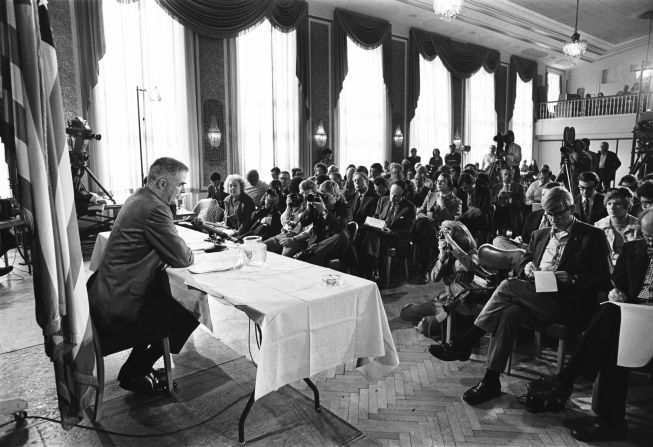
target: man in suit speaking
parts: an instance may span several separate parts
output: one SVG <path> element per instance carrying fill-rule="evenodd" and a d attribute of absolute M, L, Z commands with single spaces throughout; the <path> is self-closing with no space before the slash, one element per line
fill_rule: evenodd
<path fill-rule="evenodd" d="M 531 320 L 553 323 L 557 322 L 584 327 L 598 303 L 596 302 L 597 292 L 609 290 L 611 262 L 605 234 L 599 229 L 579 221 L 573 216 L 574 204 L 572 195 L 563 187 L 553 187 L 543 198 L 542 205 L 553 227 L 537 230 L 532 234 L 527 251 L 522 261 L 523 279 L 506 279 L 498 286 L 470 329 L 449 343 L 431 346 L 429 350 L 435 357 L 447 361 L 469 359 L 471 346 L 487 331 L 492 334 L 487 361 L 487 370 L 484 378 L 462 396 L 471 405 L 479 404 L 499 396 L 501 392 L 499 377 L 511 353 L 520 325 Z M 537 292 L 533 280 L 534 272 L 553 272 L 557 292 Z"/>
<path fill-rule="evenodd" d="M 170 204 L 181 192 L 188 173 L 188 167 L 175 159 L 164 157 L 156 160 L 149 169 L 146 185 L 127 199 L 114 224 L 96 276 L 89 287 L 90 312 L 100 336 L 123 339 L 133 348 L 129 357 L 122 367 L 118 376 L 121 387 L 128 390 L 149 393 L 161 390 L 163 385 L 158 372 L 151 368 L 162 355 L 161 338 L 169 336 L 171 352 L 178 353 L 199 323 L 194 317 L 171 297 L 165 271 L 166 266 L 177 268 L 187 267 L 193 263 L 193 253 L 178 234 L 174 226 Z"/>

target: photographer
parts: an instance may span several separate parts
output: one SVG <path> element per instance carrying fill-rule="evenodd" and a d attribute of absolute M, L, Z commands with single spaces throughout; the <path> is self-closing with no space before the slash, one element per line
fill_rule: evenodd
<path fill-rule="evenodd" d="M 264 240 L 277 235 L 281 232 L 282 226 L 280 217 L 282 217 L 278 209 L 279 198 L 280 192 L 276 189 L 270 188 L 266 193 L 263 200 L 263 205 L 259 206 L 252 215 L 252 225 L 247 232 L 241 234 L 241 238 L 252 235 L 259 236 Z"/>
<path fill-rule="evenodd" d="M 561 153 L 561 157 L 560 174 L 557 181 L 568 185 L 573 194 L 578 194 L 577 181 L 578 183 L 578 174 L 584 172 L 592 171 L 592 157 L 586 150 L 585 144 L 580 140 L 575 140 L 570 144 L 566 144 L 560 149 Z M 566 163 L 571 169 L 571 179 L 568 179 L 567 170 L 564 168 Z"/>
<path fill-rule="evenodd" d="M 307 211 L 307 203 L 305 198 L 315 193 L 315 183 L 311 180 L 303 180 L 299 185 L 299 193 L 295 192 L 288 194 L 286 201 L 287 207 L 280 219 L 282 226 L 281 233 L 264 241 L 269 251 L 287 256 L 293 256 L 307 247 L 310 228 L 309 224 L 306 224 L 305 212 Z"/>
<path fill-rule="evenodd" d="M 520 176 L 519 167 L 522 157 L 521 146 L 515 143 L 515 138 L 514 134 L 512 130 L 508 130 L 504 136 L 504 140 L 506 145 L 505 152 L 505 160 L 508 165 L 513 169 L 513 177 L 518 180 Z"/>
<path fill-rule="evenodd" d="M 303 221 L 307 224 L 312 224 L 308 239 L 308 248 L 296 256 L 296 258 L 317 265 L 323 265 L 325 260 L 335 258 L 345 253 L 345 261 L 350 264 L 354 259 L 351 252 L 347 253 L 350 246 L 349 236 L 346 230 L 346 224 L 352 220 L 352 211 L 340 194 L 339 187 L 335 181 L 327 180 L 320 185 L 318 194 L 314 194 L 306 197 L 307 209 Z"/>

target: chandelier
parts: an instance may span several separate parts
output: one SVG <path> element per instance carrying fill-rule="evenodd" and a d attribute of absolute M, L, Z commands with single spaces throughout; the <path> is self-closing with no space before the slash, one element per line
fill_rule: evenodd
<path fill-rule="evenodd" d="M 579 0 L 577 0 L 576 19 L 574 32 L 571 37 L 571 41 L 566 43 L 563 47 L 563 53 L 569 57 L 572 65 L 576 65 L 579 60 L 581 55 L 585 53 L 587 46 L 587 40 L 580 40 L 580 35 L 578 32 L 578 16 Z"/>
<path fill-rule="evenodd" d="M 439 15 L 442 20 L 449 21 L 457 16 L 461 11 L 463 0 L 433 0 L 433 9 L 435 13 Z"/>

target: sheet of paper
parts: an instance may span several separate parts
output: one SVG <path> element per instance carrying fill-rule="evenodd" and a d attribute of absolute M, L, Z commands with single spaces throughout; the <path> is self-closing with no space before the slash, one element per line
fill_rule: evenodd
<path fill-rule="evenodd" d="M 535 286 L 536 292 L 558 292 L 556 277 L 555 276 L 555 272 L 551 271 L 534 271 Z"/>
<path fill-rule="evenodd" d="M 365 225 L 366 225 L 380 229 L 383 229 L 386 225 L 385 221 L 383 220 L 368 216 L 365 221 Z"/>

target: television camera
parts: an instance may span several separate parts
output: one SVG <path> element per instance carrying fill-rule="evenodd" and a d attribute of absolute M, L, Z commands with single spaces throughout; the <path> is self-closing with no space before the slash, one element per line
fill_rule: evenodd
<path fill-rule="evenodd" d="M 637 117 L 637 122 L 633 132 L 634 136 L 632 146 L 630 174 L 637 175 L 643 169 L 644 175 L 653 172 L 653 111 L 647 111 L 645 112 L 640 112 Z"/>

